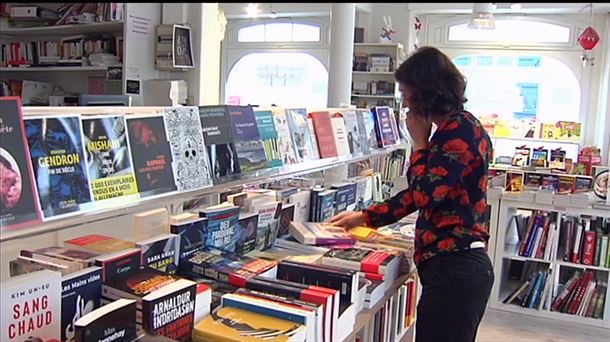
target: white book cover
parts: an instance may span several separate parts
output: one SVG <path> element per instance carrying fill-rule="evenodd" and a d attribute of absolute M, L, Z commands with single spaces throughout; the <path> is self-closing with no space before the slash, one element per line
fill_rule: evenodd
<path fill-rule="evenodd" d="M 164 109 L 164 117 L 166 129 L 172 155 L 172 166 L 174 174 L 174 178 L 178 191 L 186 191 L 213 186 L 212 182 L 207 151 L 204 142 L 198 107 L 189 107 L 169 107 Z"/>
<path fill-rule="evenodd" d="M 169 233 L 169 220 L 168 213 L 166 208 L 160 208 L 158 209 L 151 210 L 144 212 L 138 213 L 134 215 L 133 223 L 134 227 L 134 240 L 137 241 L 153 237 L 159 235 Z"/>
<path fill-rule="evenodd" d="M 246 199 L 247 211 L 249 212 L 258 214 L 258 223 L 255 250 L 263 250 L 272 246 L 276 239 L 279 226 L 279 222 L 281 211 L 281 202 L 277 201 L 270 201 L 268 197 L 262 197 L 259 199 L 255 198 L 251 199 Z"/>
<path fill-rule="evenodd" d="M 358 126 L 358 121 L 355 110 L 346 110 L 341 112 L 344 118 L 347 135 L 347 139 L 349 148 L 351 154 L 365 152 L 361 141 L 360 134 Z"/>
<path fill-rule="evenodd" d="M 315 129 L 313 124 L 313 120 L 311 118 L 307 118 L 309 130 L 311 134 L 310 135 L 312 147 L 313 155 L 315 159 L 320 159 L 320 155 L 318 145 L 317 138 L 315 133 Z"/>
<path fill-rule="evenodd" d="M 274 119 L 275 126 L 278 134 L 280 144 L 280 148 L 283 158 L 283 162 L 285 165 L 290 164 L 295 164 L 299 162 L 295 151 L 295 147 L 293 142 L 292 137 L 288 123 L 286 114 L 284 110 L 279 108 L 274 108 L 272 111 Z"/>
<path fill-rule="evenodd" d="M 309 221 L 310 206 L 311 194 L 309 190 L 300 190 L 300 191 L 288 197 L 288 203 L 293 203 L 295 206 L 293 221 L 298 222 L 305 222 Z"/>
<path fill-rule="evenodd" d="M 336 113 L 332 115 L 331 120 L 335 142 L 337 148 L 337 152 L 339 156 L 344 155 L 350 155 L 350 150 L 348 142 L 348 138 L 346 130 L 345 121 L 341 113 Z"/>
<path fill-rule="evenodd" d="M 0 287 L 1 291 L 1 321 L 2 331 L 0 335 L 0 341 L 34 341 L 38 340 L 45 341 L 55 339 L 60 341 L 61 311 L 61 273 L 47 270 L 43 270 L 10 278 L 2 281 Z"/>

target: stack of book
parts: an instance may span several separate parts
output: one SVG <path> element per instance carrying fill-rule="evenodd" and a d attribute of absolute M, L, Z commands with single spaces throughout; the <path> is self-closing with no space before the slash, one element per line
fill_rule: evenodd
<path fill-rule="evenodd" d="M 610 252 L 608 248 L 608 243 L 610 228 L 610 219 L 601 217 L 587 217 L 563 216 L 561 221 L 559 245 L 557 258 L 564 261 L 579 264 L 606 267 L 610 267 Z"/>

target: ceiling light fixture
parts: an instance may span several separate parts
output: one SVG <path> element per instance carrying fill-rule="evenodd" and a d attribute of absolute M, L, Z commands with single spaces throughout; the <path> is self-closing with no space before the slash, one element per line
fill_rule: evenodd
<path fill-rule="evenodd" d="M 278 16 L 276 12 L 272 10 L 269 15 L 269 18 L 274 19 L 278 18 Z"/>
<path fill-rule="evenodd" d="M 495 29 L 495 22 L 493 14 L 493 3 L 474 3 L 473 10 L 473 16 L 468 24 L 468 28 L 473 29 Z"/>
<path fill-rule="evenodd" d="M 510 9 L 515 10 L 520 10 L 522 7 L 523 6 L 519 3 L 514 3 L 510 5 Z"/>

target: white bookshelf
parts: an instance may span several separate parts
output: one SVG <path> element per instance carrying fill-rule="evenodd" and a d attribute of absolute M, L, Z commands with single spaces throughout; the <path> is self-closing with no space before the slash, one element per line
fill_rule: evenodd
<path fill-rule="evenodd" d="M 525 308 L 518 305 L 501 303 L 522 281 L 508 279 L 508 272 L 511 261 L 533 262 L 547 265 L 552 270 L 550 291 L 552 291 L 551 301 L 559 291 L 560 275 L 565 272 L 590 269 L 596 271 L 598 280 L 610 284 L 610 268 L 606 267 L 577 264 L 559 260 L 557 255 L 560 242 L 560 226 L 562 214 L 578 216 L 610 217 L 610 211 L 601 209 L 595 209 L 590 206 L 586 208 L 568 205 L 560 205 L 544 204 L 510 198 L 502 198 L 500 202 L 498 219 L 491 228 L 496 238 L 494 264 L 495 281 L 489 303 L 491 308 L 519 314 L 524 314 L 593 326 L 610 329 L 610 291 L 606 286 L 606 297 L 603 309 L 603 319 L 597 319 L 552 311 L 546 308 L 538 309 Z M 509 239 L 509 228 L 512 223 L 513 217 L 519 209 L 524 210 L 540 210 L 557 213 L 557 230 L 546 248 L 551 248 L 550 258 L 546 259 L 527 257 L 518 255 L 518 245 L 512 243 Z"/>
<path fill-rule="evenodd" d="M 123 21 L 113 21 L 109 22 L 99 22 L 87 24 L 62 25 L 54 26 L 35 27 L 23 28 L 6 28 L 2 30 L 3 39 L 5 36 L 20 37 L 41 36 L 64 35 L 74 35 L 95 33 L 102 32 L 109 32 L 122 33 L 124 24 Z"/>
<path fill-rule="evenodd" d="M 47 67 L 0 67 L 0 72 L 6 73 L 27 72 L 84 72 L 101 71 L 105 71 L 109 68 L 106 66 L 51 66 Z"/>

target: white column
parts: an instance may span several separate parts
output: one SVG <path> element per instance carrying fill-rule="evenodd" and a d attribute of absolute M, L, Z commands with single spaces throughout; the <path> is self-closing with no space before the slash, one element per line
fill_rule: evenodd
<path fill-rule="evenodd" d="M 328 95 L 328 107 L 338 107 L 343 104 L 350 105 L 352 82 L 352 65 L 354 45 L 354 38 L 355 18 L 356 8 L 354 3 L 333 3 L 331 11 L 330 52 Z"/>

